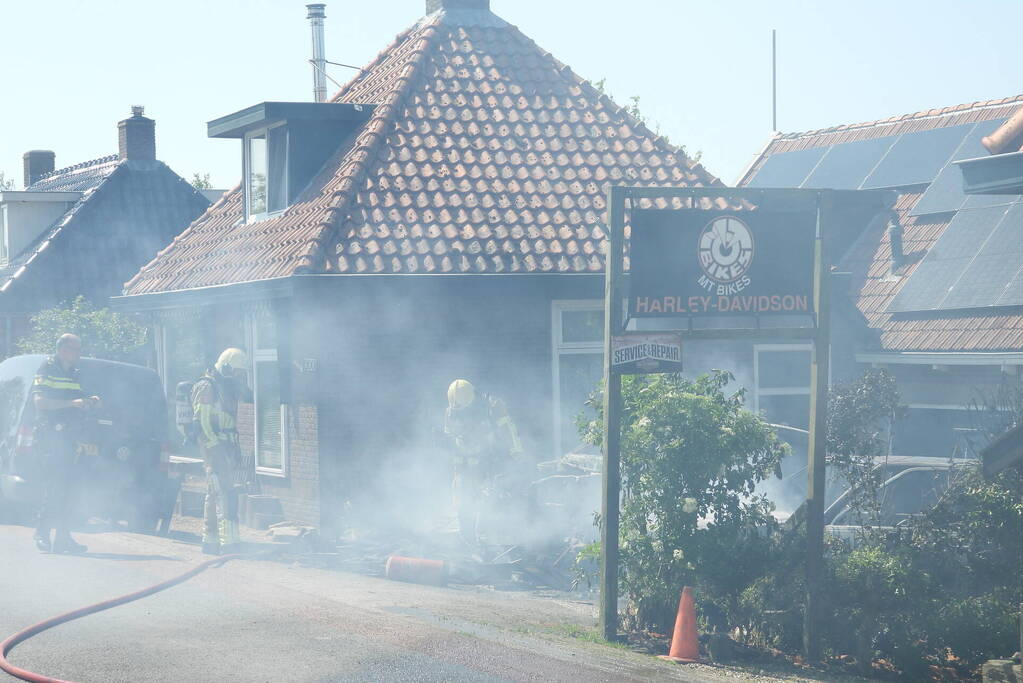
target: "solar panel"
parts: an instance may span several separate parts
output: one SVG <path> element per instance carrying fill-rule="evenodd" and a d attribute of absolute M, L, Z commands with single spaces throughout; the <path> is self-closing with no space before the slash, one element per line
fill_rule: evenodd
<path fill-rule="evenodd" d="M 798 187 L 827 152 L 827 146 L 770 155 L 751 180 L 745 184 L 749 187 Z"/>
<path fill-rule="evenodd" d="M 980 247 L 975 257 L 940 305 L 941 309 L 975 308 L 995 305 L 1023 265 L 1023 206 L 1016 204 L 1008 209 L 996 228 Z"/>
<path fill-rule="evenodd" d="M 873 170 L 898 138 L 898 136 L 884 137 L 858 141 L 833 146 L 802 185 L 807 188 L 853 189 L 858 189 L 865 179 Z"/>
<path fill-rule="evenodd" d="M 889 312 L 900 312 L 934 310 L 942 308 L 942 303 L 953 287 L 967 269 L 973 259 L 987 239 L 992 234 L 1006 212 L 1006 207 L 991 207 L 982 209 L 958 211 L 940 237 L 911 275 L 889 306 Z"/>
<path fill-rule="evenodd" d="M 1002 118 L 977 123 L 965 137 L 959 147 L 911 211 L 911 216 L 957 210 L 963 206 L 968 197 L 963 191 L 962 171 L 952 162 L 964 159 L 981 157 L 989 154 L 981 143 L 981 139 L 997 130 L 1007 120 Z M 979 208 L 984 205 L 982 201 L 976 200 L 971 208 Z"/>
<path fill-rule="evenodd" d="M 995 305 L 1003 306 L 1018 305 L 1023 304 L 1023 273 L 1017 272 L 1000 296 Z"/>
<path fill-rule="evenodd" d="M 988 194 L 972 194 L 967 196 L 962 208 L 969 209 L 998 206 L 1003 206 L 1015 203 L 1020 197 L 1020 195 Z"/>
<path fill-rule="evenodd" d="M 965 136 L 972 130 L 975 124 L 965 124 L 902 134 L 862 185 L 863 189 L 872 189 L 898 187 L 928 183 L 932 182 L 964 140 Z"/>

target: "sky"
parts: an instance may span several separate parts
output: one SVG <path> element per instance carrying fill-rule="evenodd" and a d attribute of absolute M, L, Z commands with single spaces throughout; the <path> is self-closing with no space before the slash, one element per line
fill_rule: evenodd
<path fill-rule="evenodd" d="M 650 125 L 701 157 L 706 168 L 731 185 L 771 136 L 771 30 L 778 35 L 778 128 L 789 133 L 1023 93 L 1023 71 L 1016 70 L 1023 3 L 1013 0 L 972 1 L 928 0 L 837 2 L 726 0 L 491 0 L 491 8 L 584 78 L 600 80 L 622 105 L 635 95 Z M 302 0 L 0 0 L 0 170 L 21 188 L 23 152 L 32 149 L 52 149 L 59 168 L 117 152 L 116 121 L 128 117 L 131 105 L 141 104 L 156 122 L 157 156 L 185 178 L 208 173 L 215 188 L 232 188 L 241 177 L 239 141 L 206 138 L 206 122 L 262 101 L 311 101 L 310 28 Z M 327 0 L 326 59 L 362 66 L 424 14 L 425 0 Z M 344 84 L 355 72 L 331 66 L 329 76 Z"/>

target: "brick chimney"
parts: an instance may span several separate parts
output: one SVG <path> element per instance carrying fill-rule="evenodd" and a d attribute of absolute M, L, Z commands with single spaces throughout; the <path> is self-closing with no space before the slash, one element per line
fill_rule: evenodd
<path fill-rule="evenodd" d="M 448 10 L 465 9 L 486 10 L 490 10 L 490 0 L 426 0 L 426 13 L 429 14 L 443 9 Z"/>
<path fill-rule="evenodd" d="M 155 160 L 155 121 L 143 116 L 144 108 L 140 106 L 131 106 L 132 116 L 118 123 L 119 152 L 119 158 L 123 160 L 129 160 L 150 161 Z"/>
<path fill-rule="evenodd" d="M 47 150 L 31 150 L 23 154 L 23 181 L 26 188 L 33 184 L 42 176 L 55 170 L 55 152 Z"/>

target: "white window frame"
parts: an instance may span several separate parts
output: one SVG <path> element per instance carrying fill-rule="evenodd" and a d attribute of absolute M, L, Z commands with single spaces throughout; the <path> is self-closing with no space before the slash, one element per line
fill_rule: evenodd
<path fill-rule="evenodd" d="M 7 265 L 10 259 L 9 248 L 10 243 L 9 238 L 9 230 L 8 209 L 6 203 L 0 204 L 0 235 L 0 265 Z"/>
<path fill-rule="evenodd" d="M 554 458 L 561 457 L 562 425 L 560 381 L 560 355 L 565 354 L 596 354 L 602 357 L 604 352 L 604 340 L 589 342 L 564 342 L 563 337 L 563 313 L 567 311 L 604 311 L 604 301 L 589 299 L 585 300 L 556 300 L 551 303 L 552 381 L 552 401 L 553 433 L 552 450 Z"/>
<path fill-rule="evenodd" d="M 760 396 L 795 396 L 800 395 L 810 397 L 811 389 L 809 383 L 805 386 L 779 387 L 762 389 L 760 385 L 759 370 L 760 361 L 759 356 L 761 351 L 770 352 L 810 352 L 812 359 L 813 344 L 802 343 L 804 344 L 754 344 L 753 349 L 753 357 L 754 389 L 753 394 L 754 404 L 753 408 L 755 413 L 760 414 Z M 809 429 L 809 425 L 791 425 L 805 429 Z"/>
<path fill-rule="evenodd" d="M 249 348 L 254 350 L 251 355 L 249 372 L 252 379 L 253 399 L 253 462 L 256 473 L 263 475 L 284 478 L 288 476 L 289 447 L 288 432 L 288 406 L 283 402 L 279 404 L 281 432 L 281 468 L 275 468 L 260 466 L 259 461 L 259 436 L 260 432 L 259 415 L 259 386 L 257 368 L 257 364 L 261 362 L 271 362 L 278 365 L 278 353 L 277 348 L 260 348 L 257 329 L 258 323 L 256 318 L 259 313 L 255 312 L 248 316 L 247 332 Z"/>
<path fill-rule="evenodd" d="M 285 139 L 285 156 L 283 164 L 283 179 L 285 198 L 285 206 L 275 211 L 269 211 L 270 193 L 270 176 L 269 172 L 270 158 L 269 131 L 276 128 L 286 126 L 286 122 L 281 122 L 270 126 L 247 132 L 243 137 L 242 151 L 244 212 L 247 222 L 256 222 L 280 215 L 288 206 L 288 188 L 290 180 L 288 171 L 290 150 L 289 139 Z M 250 140 L 262 136 L 266 142 L 266 160 L 267 164 L 266 191 L 266 197 L 267 211 L 256 214 L 250 213 L 250 192 L 251 188 L 250 177 Z M 285 128 L 285 136 L 289 134 Z"/>

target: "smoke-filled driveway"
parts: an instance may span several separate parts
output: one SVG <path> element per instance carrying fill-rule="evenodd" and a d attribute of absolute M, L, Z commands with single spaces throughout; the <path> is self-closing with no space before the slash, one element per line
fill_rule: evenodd
<path fill-rule="evenodd" d="M 668 680 L 721 680 L 716 671 L 675 667 L 632 652 L 566 637 L 572 626 L 593 627 L 593 605 L 470 588 L 437 588 L 403 584 L 352 574 L 300 567 L 281 561 L 232 561 L 158 595 L 60 626 L 19 645 L 9 656 L 13 664 L 47 675 L 78 681 L 315 681 Z M 195 547 L 161 538 L 111 532 L 78 535 L 89 547 L 89 556 L 43 555 L 33 547 L 30 528 L 0 525 L 0 639 L 28 625 L 70 609 L 135 590 L 185 571 L 203 559 Z"/>

